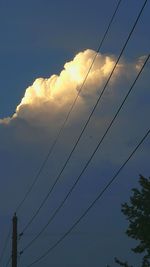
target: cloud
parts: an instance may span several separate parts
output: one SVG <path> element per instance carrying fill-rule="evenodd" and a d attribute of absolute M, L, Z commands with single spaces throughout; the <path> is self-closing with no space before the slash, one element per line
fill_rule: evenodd
<path fill-rule="evenodd" d="M 9 124 L 19 119 L 24 120 L 32 125 L 41 126 L 45 125 L 49 122 L 59 123 L 60 118 L 69 108 L 76 96 L 91 65 L 96 52 L 89 49 L 84 51 L 77 54 L 72 61 L 66 63 L 60 75 L 53 75 L 48 78 L 39 78 L 34 81 L 34 83 L 25 90 L 25 94 L 20 103 L 16 108 L 15 113 L 10 117 L 2 119 L 0 121 L 1 124 Z M 84 109 L 88 100 L 95 98 L 100 89 L 106 80 L 113 67 L 115 63 L 116 58 L 111 55 L 103 55 L 99 53 L 91 70 L 89 74 L 85 85 L 78 99 L 77 104 L 79 113 Z M 119 72 L 121 72 L 122 64 L 118 65 L 118 66 L 111 82 L 115 81 Z"/>
<path fill-rule="evenodd" d="M 93 50 L 88 49 L 77 54 L 72 61 L 65 63 L 64 68 L 59 75 L 53 75 L 48 78 L 37 78 L 32 85 L 25 90 L 24 96 L 17 107 L 15 112 L 11 117 L 0 119 L 0 131 L 3 127 L 5 132 L 10 131 L 14 139 L 14 142 L 22 144 L 22 142 L 35 146 L 41 142 L 41 145 L 52 142 L 55 138 L 63 122 L 67 115 L 69 110 L 81 87 L 96 54 L 97 53 Z M 116 61 L 116 56 L 103 54 L 98 53 L 97 57 L 79 96 L 73 111 L 65 128 L 65 133 L 63 136 L 63 142 L 62 146 L 69 146 L 79 134 L 85 122 L 98 98 L 98 96 L 103 88 Z M 90 123 L 87 135 L 93 137 L 89 139 L 92 148 L 93 144 L 93 140 L 98 140 L 99 136 L 103 133 L 116 110 L 116 108 L 121 101 L 137 73 L 145 57 L 140 57 L 139 59 L 133 62 L 127 62 L 124 58 L 120 61 L 115 71 L 97 108 Z M 117 139 L 122 142 L 122 133 L 117 132 Z M 121 124 L 126 123 L 126 118 L 122 118 Z M 133 103 L 129 111 L 133 108 Z"/>
<path fill-rule="evenodd" d="M 53 75 L 49 78 L 37 78 L 34 83 L 25 90 L 24 96 L 17 107 L 15 112 L 11 117 L 2 119 L 0 124 L 1 144 L 0 150 L 2 165 L 2 176 L 5 176 L 5 189 L 1 194 L 5 200 L 6 192 L 10 195 L 13 200 L 12 205 L 17 201 L 28 188 L 37 170 L 37 166 L 40 166 L 49 148 L 55 139 L 65 117 L 76 96 L 81 85 L 92 62 L 96 52 L 88 49 L 77 54 L 72 61 L 66 63 L 60 75 Z M 100 180 L 106 177 L 117 168 L 127 156 L 146 130 L 147 126 L 148 115 L 150 111 L 149 100 L 150 94 L 148 84 L 149 74 L 146 68 L 133 93 L 128 100 L 124 108 L 108 134 L 92 163 L 89 170 L 86 175 L 92 176 L 93 172 L 95 177 L 100 177 Z M 137 74 L 137 64 L 142 64 L 144 58 L 140 58 L 133 62 L 128 62 L 124 59 L 120 62 L 114 75 L 102 98 L 101 102 L 97 107 L 96 111 L 79 145 L 75 151 L 64 174 L 66 181 L 73 179 L 72 177 L 76 177 L 104 133 L 116 111 Z M 74 109 L 61 137 L 58 142 L 52 155 L 44 171 L 43 178 L 49 180 L 54 179 L 67 157 L 95 103 L 101 91 L 116 60 L 116 57 L 112 55 L 98 54 L 97 58 L 80 95 Z M 138 172 L 142 172 L 139 166 L 148 166 L 148 150 L 149 146 L 147 146 L 146 157 L 142 159 L 143 155 L 139 153 L 137 168 L 133 160 L 132 163 Z M 19 191 L 18 196 L 14 197 L 16 192 L 15 183 L 18 185 Z M 41 179 L 41 188 L 45 186 Z M 13 180 L 14 187 L 12 187 L 12 178 Z M 8 202 L 8 209 L 11 204 Z"/>

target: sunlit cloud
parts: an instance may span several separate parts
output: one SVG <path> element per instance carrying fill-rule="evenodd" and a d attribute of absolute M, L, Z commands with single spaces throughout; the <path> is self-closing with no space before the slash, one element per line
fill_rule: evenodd
<path fill-rule="evenodd" d="M 89 49 L 84 51 L 77 54 L 72 61 L 68 62 L 64 66 L 64 68 L 59 75 L 53 75 L 48 78 L 39 78 L 34 81 L 34 83 L 25 90 L 25 94 L 20 103 L 16 108 L 15 113 L 11 117 L 2 119 L 0 121 L 1 124 L 10 124 L 13 120 L 22 119 L 34 124 L 40 124 L 52 119 L 57 119 L 58 114 L 65 112 L 71 104 L 75 98 L 81 86 L 92 63 L 96 52 Z M 79 107 L 82 105 L 84 106 L 85 100 L 88 97 L 95 95 L 106 79 L 111 71 L 115 63 L 115 57 L 111 55 L 103 55 L 99 53 L 88 76 L 87 80 L 78 99 L 77 104 Z M 113 82 L 117 77 L 118 72 L 121 71 L 121 63 L 117 68 L 112 80 Z"/>
<path fill-rule="evenodd" d="M 5 167 L 6 158 L 8 157 L 12 167 L 11 172 L 11 176 L 18 177 L 18 164 L 19 166 L 21 175 L 24 168 L 24 163 L 29 167 L 24 170 L 25 181 L 30 181 L 30 169 L 32 166 L 34 172 L 41 163 L 47 152 L 53 143 L 68 113 L 73 102 L 79 91 L 96 54 L 96 52 L 88 49 L 77 54 L 72 61 L 66 63 L 59 75 L 53 75 L 48 78 L 38 78 L 25 91 L 23 97 L 12 116 L 0 120 L 1 142 L 1 155 L 5 150 L 4 167 L 7 171 Z M 134 89 L 134 93 L 130 95 L 129 99 L 120 113 L 98 152 L 92 164 L 98 169 L 100 168 L 103 177 L 103 170 L 107 170 L 109 165 L 111 166 L 120 164 L 130 152 L 132 148 L 136 145 L 145 130 L 146 125 L 145 114 L 149 114 L 149 91 L 147 79 L 143 78 L 144 75 L 149 78 L 149 74 L 145 69 Z M 115 113 L 138 73 L 143 63 L 144 57 L 140 57 L 135 60 L 130 60 L 122 59 L 117 67 L 109 83 L 103 96 L 92 117 L 84 135 L 74 154 L 74 158 L 67 172 L 71 176 L 76 171 L 76 167 L 82 165 L 85 160 L 90 156 L 93 150 L 106 130 Z M 115 55 L 102 54 L 98 53 L 97 57 L 79 96 L 74 109 L 69 118 L 55 148 L 54 153 L 50 160 L 51 168 L 54 174 L 63 163 L 72 148 L 85 124 L 85 123 L 103 88 L 116 61 Z M 24 192 L 24 184 L 22 184 L 23 177 L 19 182 L 19 186 Z M 139 163 L 141 158 L 139 156 Z"/>

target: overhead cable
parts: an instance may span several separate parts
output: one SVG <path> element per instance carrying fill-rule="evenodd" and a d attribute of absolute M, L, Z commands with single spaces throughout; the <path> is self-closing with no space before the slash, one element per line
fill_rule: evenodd
<path fill-rule="evenodd" d="M 55 139 L 50 147 L 46 156 L 33 180 L 32 184 L 31 185 L 25 194 L 23 198 L 16 208 L 16 213 L 18 212 L 26 200 L 28 196 L 31 192 L 45 166 L 49 158 L 53 151 L 55 146 L 58 141 L 70 116 L 78 98 L 85 84 L 91 70 L 97 57 L 98 53 L 100 50 L 104 41 L 106 38 L 109 30 L 113 21 L 118 10 L 122 0 L 119 0 L 116 7 L 114 12 L 112 16 L 105 32 L 97 50 L 94 57 L 89 69 L 88 70 L 86 75 L 78 91 L 77 95 L 74 100 L 70 108 L 64 121 L 57 134 Z"/>
<path fill-rule="evenodd" d="M 148 55 L 145 60 L 139 72 L 131 86 L 127 93 L 118 109 L 113 118 L 109 124 L 104 134 L 97 145 L 89 159 L 85 165 L 79 176 L 77 178 L 73 185 L 65 197 L 57 208 L 52 215 L 48 221 L 38 234 L 21 250 L 24 252 L 33 245 L 33 244 L 41 235 L 47 228 L 56 216 L 57 214 L 63 206 L 66 201 L 69 197 L 74 189 L 77 185 L 81 177 L 84 173 L 94 156 L 100 147 L 104 139 L 108 133 L 115 121 L 124 105 L 134 87 L 144 68 L 150 57 L 150 55 Z"/>
<path fill-rule="evenodd" d="M 54 188 L 58 182 L 61 176 L 69 161 L 83 134 L 93 115 L 104 93 L 111 78 L 112 77 L 115 70 L 122 55 L 129 41 L 136 26 L 140 18 L 148 0 L 145 0 L 143 5 L 139 12 L 137 17 L 125 42 L 118 57 L 110 74 L 99 96 L 91 112 L 82 129 L 82 130 L 69 155 L 61 170 L 53 184 L 50 188 L 48 192 L 44 198 L 40 205 L 34 214 L 22 230 L 21 235 L 24 233 L 34 220 L 37 216 L 44 205 L 48 199 L 52 192 Z"/>
<path fill-rule="evenodd" d="M 150 133 L 150 127 L 149 129 L 146 133 L 141 139 L 137 145 L 128 157 L 117 171 L 115 174 L 109 181 L 103 189 L 104 190 L 100 190 L 99 194 L 97 196 L 84 212 L 72 225 L 69 229 L 69 230 L 65 232 L 66 233 L 62 235 L 56 243 L 55 243 L 39 257 L 27 266 L 28 267 L 30 267 L 39 262 L 44 258 L 53 250 L 69 235 L 72 231 L 89 212 L 95 205 L 99 199 L 101 199 L 104 193 L 108 190 L 111 185 L 116 179 L 117 177 L 124 168 L 129 161 L 134 155 L 138 149 L 142 144 L 148 136 Z"/>

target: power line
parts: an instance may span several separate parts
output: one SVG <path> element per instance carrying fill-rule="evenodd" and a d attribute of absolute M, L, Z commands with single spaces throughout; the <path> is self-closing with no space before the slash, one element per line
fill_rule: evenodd
<path fill-rule="evenodd" d="M 118 10 L 122 0 L 119 0 L 117 4 L 113 14 L 108 25 L 104 34 L 102 38 L 96 53 L 91 64 L 89 69 L 86 75 L 75 99 L 60 129 L 56 137 L 49 150 L 37 173 L 34 178 L 32 183 L 30 187 L 25 194 L 23 198 L 16 208 L 16 213 L 19 211 L 23 204 L 26 200 L 28 196 L 32 190 L 39 177 L 47 162 L 49 158 L 52 153 L 55 146 L 67 122 L 72 111 L 79 96 L 85 84 L 89 74 L 93 66 L 95 61 L 104 41 L 106 38 L 109 30 L 111 26 L 116 14 Z M 0 263 L 2 259 L 6 249 L 8 241 L 9 241 L 9 237 L 7 237 L 5 243 L 4 248 L 2 251 L 0 258 Z"/>
<path fill-rule="evenodd" d="M 66 201 L 71 194 L 74 189 L 78 183 L 81 177 L 87 168 L 92 159 L 102 143 L 107 134 L 111 128 L 116 119 L 124 105 L 131 92 L 135 85 L 144 68 L 150 57 L 150 55 L 148 55 L 143 64 L 143 65 L 127 93 L 118 109 L 113 118 L 109 124 L 104 134 L 100 140 L 96 148 L 92 154 L 90 158 L 85 165 L 85 166 L 78 177 L 77 178 L 75 182 L 69 191 L 66 196 L 55 211 L 46 224 L 36 236 L 24 247 L 22 251 L 24 252 L 25 251 L 38 239 L 48 226 L 53 220 L 57 214 L 63 206 Z"/>
<path fill-rule="evenodd" d="M 16 213 L 18 212 L 25 201 L 32 190 L 39 177 L 47 162 L 54 149 L 55 146 L 59 138 L 62 133 L 67 122 L 73 109 L 80 94 L 85 84 L 89 74 L 93 66 L 98 54 L 105 39 L 107 35 L 113 21 L 118 10 L 122 0 L 119 0 L 116 7 L 114 12 L 112 16 L 105 32 L 99 46 L 95 55 L 88 71 L 78 91 L 77 95 L 74 100 L 64 121 L 58 132 L 58 133 L 49 150 L 37 173 L 34 178 L 32 183 L 30 187 L 24 196 L 24 197 L 18 205 L 16 209 Z"/>
<path fill-rule="evenodd" d="M 30 267 L 42 260 L 44 258 L 54 249 L 69 235 L 72 231 L 80 222 L 89 212 L 101 197 L 102 197 L 106 190 L 108 190 L 108 189 L 115 180 L 120 173 L 126 165 L 136 152 L 141 145 L 145 140 L 150 133 L 150 129 L 149 129 L 139 142 L 137 145 L 128 157 L 115 174 L 110 180 L 107 184 L 102 191 L 100 191 L 96 198 L 94 200 L 88 207 L 84 212 L 73 224 L 65 234 L 55 243 L 44 253 L 38 258 L 30 264 L 26 266 L 29 267 Z"/>
<path fill-rule="evenodd" d="M 145 1 L 134 23 L 122 49 L 110 74 L 96 102 L 84 126 L 71 151 L 67 159 L 60 172 L 52 186 L 49 190 L 47 194 L 41 203 L 39 207 L 35 213 L 23 229 L 21 234 L 26 231 L 28 227 L 29 227 L 40 211 L 42 207 L 43 207 L 53 190 L 55 186 L 59 180 L 70 159 L 81 138 L 85 130 L 93 115 L 98 104 L 102 97 L 109 82 L 113 74 L 120 59 L 128 43 L 135 28 L 137 23 L 139 20 L 142 13 L 147 2 L 147 0 L 145 0 Z"/>

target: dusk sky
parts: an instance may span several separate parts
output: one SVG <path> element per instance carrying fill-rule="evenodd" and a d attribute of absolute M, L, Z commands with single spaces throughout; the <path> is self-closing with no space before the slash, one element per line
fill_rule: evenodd
<path fill-rule="evenodd" d="M 11 255 L 11 232 L 3 255 L 3 249 L 9 231 L 11 231 L 13 214 L 30 188 L 57 137 L 60 130 L 75 99 L 75 104 L 56 143 L 54 148 L 31 191 L 17 211 L 18 221 L 18 233 L 24 232 L 18 243 L 18 253 L 23 250 L 23 254 L 18 257 L 18 266 L 27 267 L 40 257 L 62 237 L 105 187 L 138 144 L 150 127 L 150 61 L 148 60 L 135 85 L 119 114 L 81 178 L 63 206 L 49 225 L 39 237 L 28 249 L 24 249 L 48 222 L 55 211 L 66 196 L 80 174 L 105 132 L 137 76 L 150 52 L 150 1 L 148 0 L 127 45 L 103 94 L 82 136 L 59 180 L 49 197 L 31 224 L 24 230 L 54 184 L 78 138 L 102 91 L 145 1 L 141 0 L 122 0 L 106 37 L 90 71 L 92 62 L 118 2 L 114 0 L 75 0 L 32 0 L 20 1 L 0 0 L 0 30 L 1 34 L 0 53 L 1 86 L 0 91 L 0 151 L 1 173 L 0 200 L 0 267 L 11 266 L 11 261 L 6 265 Z M 150 135 L 145 140 L 113 183 L 84 218 L 62 242 L 38 262 L 32 265 L 36 267 L 47 267 L 52 266 L 63 267 L 116 267 L 114 257 L 129 261 L 134 266 L 139 267 L 142 257 L 131 252 L 136 242 L 125 235 L 128 223 L 121 211 L 121 204 L 129 200 L 132 187 L 138 187 L 139 174 L 150 177 L 150 163 L 149 159 L 150 143 Z M 88 70 L 89 74 L 83 86 Z"/>

